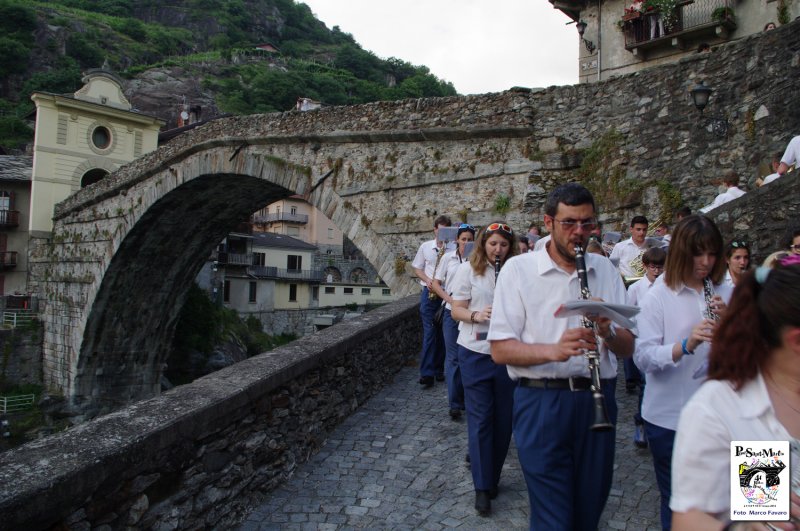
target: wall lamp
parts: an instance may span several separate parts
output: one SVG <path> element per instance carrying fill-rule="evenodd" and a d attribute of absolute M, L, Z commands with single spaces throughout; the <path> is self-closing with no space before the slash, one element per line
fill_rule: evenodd
<path fill-rule="evenodd" d="M 583 38 L 584 33 L 587 26 L 587 22 L 581 20 L 576 23 L 576 27 L 578 31 L 579 35 L 585 46 L 587 50 L 590 54 L 594 52 L 596 48 L 593 42 Z"/>
<path fill-rule="evenodd" d="M 699 111 L 702 117 L 704 117 L 703 112 L 709 101 L 713 89 L 707 86 L 704 81 L 699 81 L 697 85 L 689 91 L 695 106 Z M 718 115 L 705 117 L 707 125 L 710 125 L 713 133 L 720 137 L 726 137 L 728 130 L 728 123 L 726 118 Z"/>

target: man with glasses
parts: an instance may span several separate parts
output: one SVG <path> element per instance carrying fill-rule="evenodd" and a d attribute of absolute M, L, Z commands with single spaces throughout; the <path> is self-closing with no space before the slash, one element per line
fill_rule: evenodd
<path fill-rule="evenodd" d="M 420 312 L 423 328 L 423 342 L 420 363 L 420 375 L 419 384 L 428 389 L 434 385 L 434 378 L 444 382 L 444 364 L 445 354 L 443 334 L 442 328 L 434 324 L 434 316 L 442 301 L 432 290 L 432 285 L 435 271 L 444 253 L 444 241 L 438 241 L 438 230 L 442 227 L 449 227 L 452 223 L 448 216 L 438 216 L 434 222 L 434 239 L 424 242 L 420 246 L 412 263 L 412 267 L 422 286 L 422 290 L 420 298 Z"/>
<path fill-rule="evenodd" d="M 648 228 L 648 219 L 644 216 L 639 215 L 632 218 L 630 225 L 631 238 L 620 242 L 615 245 L 610 256 L 611 261 L 618 264 L 620 275 L 627 279 L 632 278 L 640 278 L 644 276 L 644 272 L 640 266 L 641 262 L 640 257 L 647 247 L 645 241 Z"/>
<path fill-rule="evenodd" d="M 493 302 L 489 338 L 494 363 L 507 364 L 509 375 L 518 383 L 514 395 L 514 436 L 529 495 L 531 529 L 596 530 L 611 487 L 615 439 L 615 431 L 590 431 L 594 416 L 594 404 L 585 349 L 597 349 L 600 357 L 600 378 L 610 421 L 616 424 L 617 410 L 614 389 L 616 374 L 616 354 L 626 357 L 633 353 L 633 336 L 630 331 L 613 326 L 607 318 L 595 318 L 597 339 L 591 329 L 582 326 L 580 317 L 555 318 L 554 313 L 562 303 L 580 298 L 580 285 L 575 262 L 575 245 L 585 246 L 589 235 L 596 225 L 595 205 L 591 193 L 577 182 L 556 187 L 546 199 L 544 222 L 552 238 L 543 251 L 513 257 L 505 264 L 499 276 Z M 588 252 L 585 256 L 589 287 L 594 297 L 613 303 L 625 304 L 625 289 L 619 274 L 608 259 Z"/>

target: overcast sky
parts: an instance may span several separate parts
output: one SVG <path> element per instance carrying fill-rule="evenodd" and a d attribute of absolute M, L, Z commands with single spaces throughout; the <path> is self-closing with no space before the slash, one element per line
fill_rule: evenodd
<path fill-rule="evenodd" d="M 502 91 L 514 86 L 540 87 L 578 83 L 578 35 L 574 25 L 564 25 L 571 20 L 552 6 L 548 0 L 301 0 L 330 28 L 337 25 L 343 32 L 350 33 L 361 46 L 382 58 L 396 57 L 416 65 L 426 65 L 434 75 L 452 83 L 460 94 L 474 94 Z"/>

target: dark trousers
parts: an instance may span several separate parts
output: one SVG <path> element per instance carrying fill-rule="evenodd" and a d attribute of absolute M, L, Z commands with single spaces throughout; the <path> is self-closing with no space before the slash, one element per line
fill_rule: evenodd
<path fill-rule="evenodd" d="M 671 530 L 671 511 L 669 507 L 671 492 L 671 462 L 674 442 L 676 431 L 655 425 L 645 420 L 645 431 L 652 454 L 657 483 L 661 496 L 661 524 L 664 531 Z"/>
<path fill-rule="evenodd" d="M 530 504 L 530 530 L 593 531 L 597 529 L 612 484 L 615 438 L 615 430 L 604 432 L 594 432 L 589 429 L 594 419 L 594 404 L 591 392 L 533 388 L 517 386 L 514 397 L 514 437 L 527 486 Z M 614 382 L 602 384 L 610 422 L 616 425 L 617 413 Z"/>
<path fill-rule="evenodd" d="M 468 426 L 468 445 L 474 486 L 476 490 L 489 490 L 498 485 L 511 440 L 514 384 L 508 375 L 506 366 L 495 364 L 490 355 L 474 352 L 459 345 L 458 354 L 465 394 L 466 414 Z"/>
<path fill-rule="evenodd" d="M 632 356 L 623 359 L 623 364 L 626 383 L 639 383 L 641 380 L 641 374 L 637 366 L 636 366 Z"/>
<path fill-rule="evenodd" d="M 452 319 L 450 310 L 444 309 L 443 334 L 446 354 L 445 355 L 445 376 L 448 393 L 449 408 L 461 410 L 465 409 L 464 402 L 464 390 L 461 373 L 458 360 L 458 347 L 457 340 L 459 332 L 458 327 L 458 322 Z"/>
<path fill-rule="evenodd" d="M 441 327 L 435 325 L 433 321 L 434 315 L 438 307 L 441 303 L 441 299 L 437 298 L 433 300 L 429 300 L 428 295 L 429 292 L 427 286 L 421 291 L 420 304 L 420 314 L 423 327 L 423 340 L 420 363 L 420 377 L 432 377 L 443 374 L 444 370 L 444 342 Z"/>

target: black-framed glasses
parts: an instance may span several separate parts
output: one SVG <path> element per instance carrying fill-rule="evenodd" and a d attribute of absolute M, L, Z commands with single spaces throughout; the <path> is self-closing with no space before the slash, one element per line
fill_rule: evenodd
<path fill-rule="evenodd" d="M 743 248 L 747 249 L 749 247 L 748 246 L 747 242 L 743 241 L 732 241 L 730 245 L 731 245 L 732 248 Z"/>
<path fill-rule="evenodd" d="M 597 228 L 597 222 L 596 218 L 591 218 L 580 220 L 567 219 L 565 220 L 559 220 L 555 218 L 552 218 L 554 222 L 559 223 L 564 230 L 575 230 L 579 226 L 584 230 L 589 231 L 593 230 Z"/>
<path fill-rule="evenodd" d="M 513 236 L 513 231 L 509 225 L 502 223 L 493 223 L 486 227 L 486 232 L 495 232 L 499 230 Z"/>
<path fill-rule="evenodd" d="M 664 268 L 664 264 L 647 264 L 645 267 L 649 269 L 658 270 L 663 270 Z"/>

